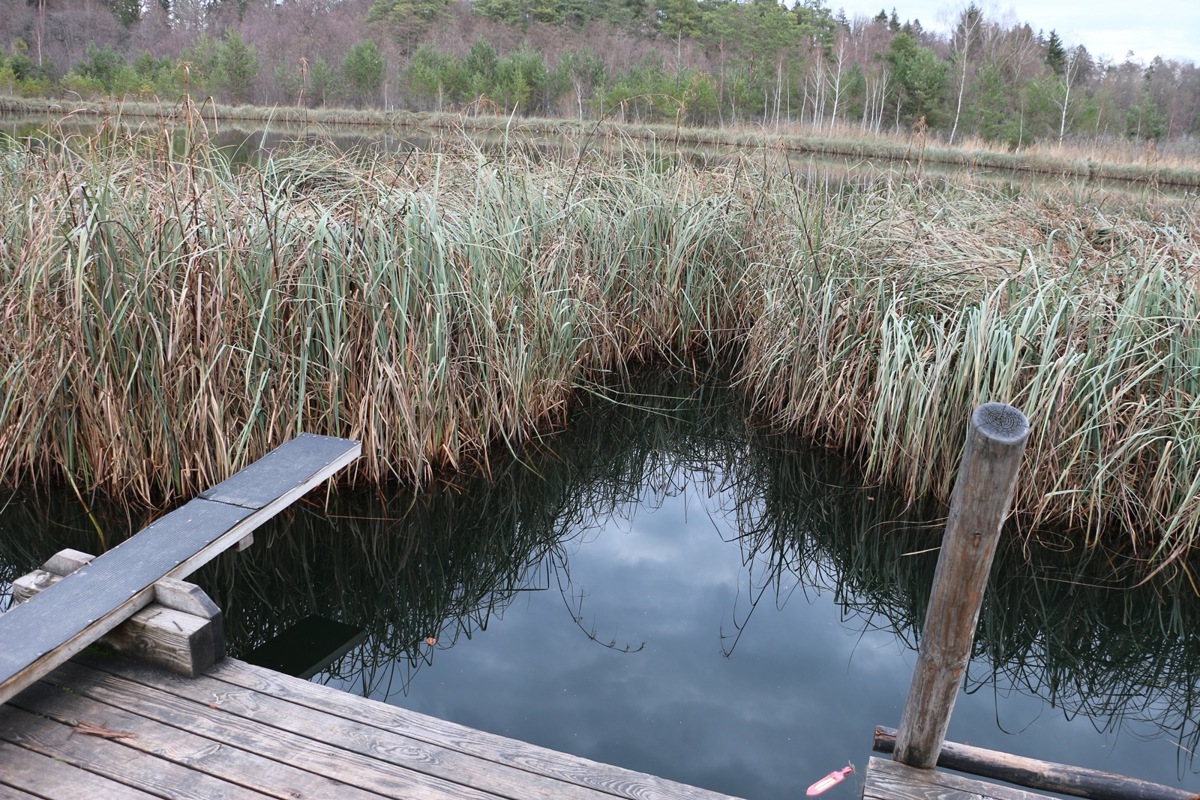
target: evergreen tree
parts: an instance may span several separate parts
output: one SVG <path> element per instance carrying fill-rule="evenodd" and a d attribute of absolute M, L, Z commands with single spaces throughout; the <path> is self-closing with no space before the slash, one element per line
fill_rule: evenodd
<path fill-rule="evenodd" d="M 216 75 L 218 81 L 233 103 L 245 103 L 253 89 L 258 75 L 258 63 L 255 47 L 245 42 L 240 32 L 230 29 L 226 33 L 222 41 L 216 50 Z"/>
<path fill-rule="evenodd" d="M 385 64 L 383 56 L 374 41 L 368 39 L 355 44 L 347 51 L 342 64 L 342 74 L 347 88 L 356 103 L 368 102 L 377 99 L 383 83 Z"/>
<path fill-rule="evenodd" d="M 900 32 L 893 37 L 884 56 L 889 66 L 893 85 L 897 88 L 896 125 L 910 126 L 923 117 L 929 127 L 935 127 L 942 121 L 943 109 L 942 103 L 947 85 L 947 65 L 939 61 L 931 49 L 917 46 L 914 40 L 908 33 Z"/>
<path fill-rule="evenodd" d="M 694 37 L 700 33 L 702 24 L 702 15 L 700 7 L 695 0 L 656 0 L 655 4 L 656 18 L 659 30 L 672 38 L 681 37 Z"/>
<path fill-rule="evenodd" d="M 141 19 L 141 5 L 140 0 L 107 0 L 107 5 L 123 26 L 127 28 Z"/>
<path fill-rule="evenodd" d="M 310 103 L 324 106 L 335 98 L 338 91 L 338 77 L 337 72 L 324 58 L 318 58 L 309 66 L 308 77 Z"/>
<path fill-rule="evenodd" d="M 1055 30 L 1051 30 L 1049 37 L 1046 43 L 1045 60 L 1046 63 L 1055 75 L 1062 76 L 1065 72 L 1067 61 L 1067 53 L 1062 41 Z"/>
<path fill-rule="evenodd" d="M 496 67 L 499 61 L 496 51 L 490 43 L 483 39 L 478 39 L 472 46 L 464 60 L 464 69 L 472 86 L 477 87 L 474 91 L 475 96 L 490 91 L 495 79 Z"/>

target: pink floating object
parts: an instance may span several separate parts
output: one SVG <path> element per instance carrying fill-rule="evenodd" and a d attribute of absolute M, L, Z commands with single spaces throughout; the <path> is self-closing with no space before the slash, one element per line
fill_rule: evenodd
<path fill-rule="evenodd" d="M 807 796 L 815 796 L 820 794 L 837 784 L 843 781 L 849 774 L 853 773 L 854 769 L 852 765 L 849 765 L 839 770 L 834 771 L 809 786 L 806 792 Z"/>

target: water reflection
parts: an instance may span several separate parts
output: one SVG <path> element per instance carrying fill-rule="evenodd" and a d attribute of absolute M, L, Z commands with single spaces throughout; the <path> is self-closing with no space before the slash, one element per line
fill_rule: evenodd
<path fill-rule="evenodd" d="M 316 679 L 472 726 L 750 798 L 790 795 L 847 760 L 864 766 L 874 724 L 895 725 L 908 683 L 941 533 L 938 511 L 903 514 L 894 496 L 862 482 L 844 463 L 748 425 L 737 395 L 720 382 L 658 377 L 625 394 L 597 393 L 564 432 L 529 444 L 514 458 L 494 457 L 492 476 L 464 476 L 421 493 L 344 492 L 304 499 L 259 534 L 250 552 L 223 557 L 196 576 L 224 609 L 232 649 L 246 654 L 305 616 L 317 614 L 366 630 L 366 640 Z M 1136 569 L 1104 552 L 1081 553 L 1066 535 L 1047 537 L 1050 546 L 1031 554 L 1032 543 L 1011 536 L 997 560 L 966 685 L 950 730 L 951 739 L 1173 783 L 1195 783 L 1196 691 L 1200 670 L 1196 594 L 1183 570 L 1140 585 Z M 63 545 L 96 551 L 96 533 L 76 499 L 57 508 L 45 502 L 11 502 L 0 513 L 0 580 L 22 573 Z M 146 520 L 111 516 L 95 504 L 110 544 Z"/>
<path fill-rule="evenodd" d="M 980 167 L 967 163 L 941 163 L 924 160 L 911 153 L 902 158 L 843 156 L 782 149 L 769 145 L 705 143 L 669 138 L 634 139 L 592 129 L 583 134 L 566 125 L 561 133 L 550 126 L 545 132 L 511 131 L 506 126 L 489 129 L 432 128 L 407 125 L 334 125 L 211 119 L 201 122 L 193 135 L 173 122 L 126 117 L 96 122 L 84 117 L 0 116 L 0 152 L 10 147 L 54 147 L 68 137 L 86 141 L 86 150 L 124 136 L 143 136 L 157 147 L 167 140 L 177 156 L 190 152 L 196 142 L 206 142 L 234 167 L 260 166 L 268 155 L 297 147 L 323 149 L 334 157 L 348 153 L 359 159 L 414 151 L 455 153 L 475 147 L 492 156 L 518 155 L 524 163 L 550 162 L 571 164 L 588 155 L 598 155 L 607 162 L 668 170 L 683 162 L 702 171 L 736 166 L 748 159 L 769 164 L 800 184 L 847 196 L 894 183 L 922 181 L 934 186 L 961 183 L 1015 197 L 1036 188 L 1069 191 L 1085 203 L 1099 193 L 1124 195 L 1137 199 L 1185 199 L 1195 195 L 1195 188 L 1080 176 Z"/>

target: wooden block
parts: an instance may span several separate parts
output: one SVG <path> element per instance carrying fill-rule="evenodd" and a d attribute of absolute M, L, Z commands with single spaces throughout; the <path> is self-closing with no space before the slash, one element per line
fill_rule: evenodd
<path fill-rule="evenodd" d="M 60 551 L 44 563 L 43 570 L 60 576 L 64 576 L 85 566 L 95 559 L 95 556 L 76 550 L 68 548 Z"/>
<path fill-rule="evenodd" d="M 199 586 L 173 578 L 164 578 L 154 584 L 154 601 L 98 640 L 125 655 L 189 678 L 201 674 L 226 655 L 222 612 Z M 62 580 L 66 575 L 90 563 L 94 557 L 74 550 L 63 550 L 46 562 L 46 567 L 13 581 L 13 603 L 24 601 Z M 57 575 L 51 570 L 66 570 Z"/>
<path fill-rule="evenodd" d="M 12 599 L 14 604 L 22 602 L 59 581 L 63 577 L 91 562 L 95 557 L 77 550 L 68 548 L 58 552 L 45 562 L 42 568 L 17 579 L 13 583 Z"/>
<path fill-rule="evenodd" d="M 204 619 L 212 619 L 218 617 L 222 612 L 199 586 L 175 578 L 164 578 L 155 583 L 155 604 Z"/>
<path fill-rule="evenodd" d="M 12 602 L 14 606 L 27 600 L 49 586 L 61 580 L 61 576 L 45 570 L 37 570 L 14 580 L 12 584 Z"/>
<path fill-rule="evenodd" d="M 103 637 L 100 641 L 127 656 L 187 677 L 194 677 L 206 671 L 225 656 L 225 642 L 221 615 L 218 610 L 214 618 L 207 619 L 156 604 L 152 604 L 138 612 Z"/>

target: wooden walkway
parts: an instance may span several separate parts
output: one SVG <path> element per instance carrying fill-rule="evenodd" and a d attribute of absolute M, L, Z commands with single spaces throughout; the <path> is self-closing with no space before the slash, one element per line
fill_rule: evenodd
<path fill-rule="evenodd" d="M 193 679 L 119 658 L 85 654 L 65 664 L 0 707 L 0 798 L 71 800 L 170 798 L 174 800 L 277 799 L 363 800 L 384 797 L 411 800 L 606 800 L 625 798 L 632 800 L 717 800 L 726 796 L 489 734 L 228 659 Z"/>

